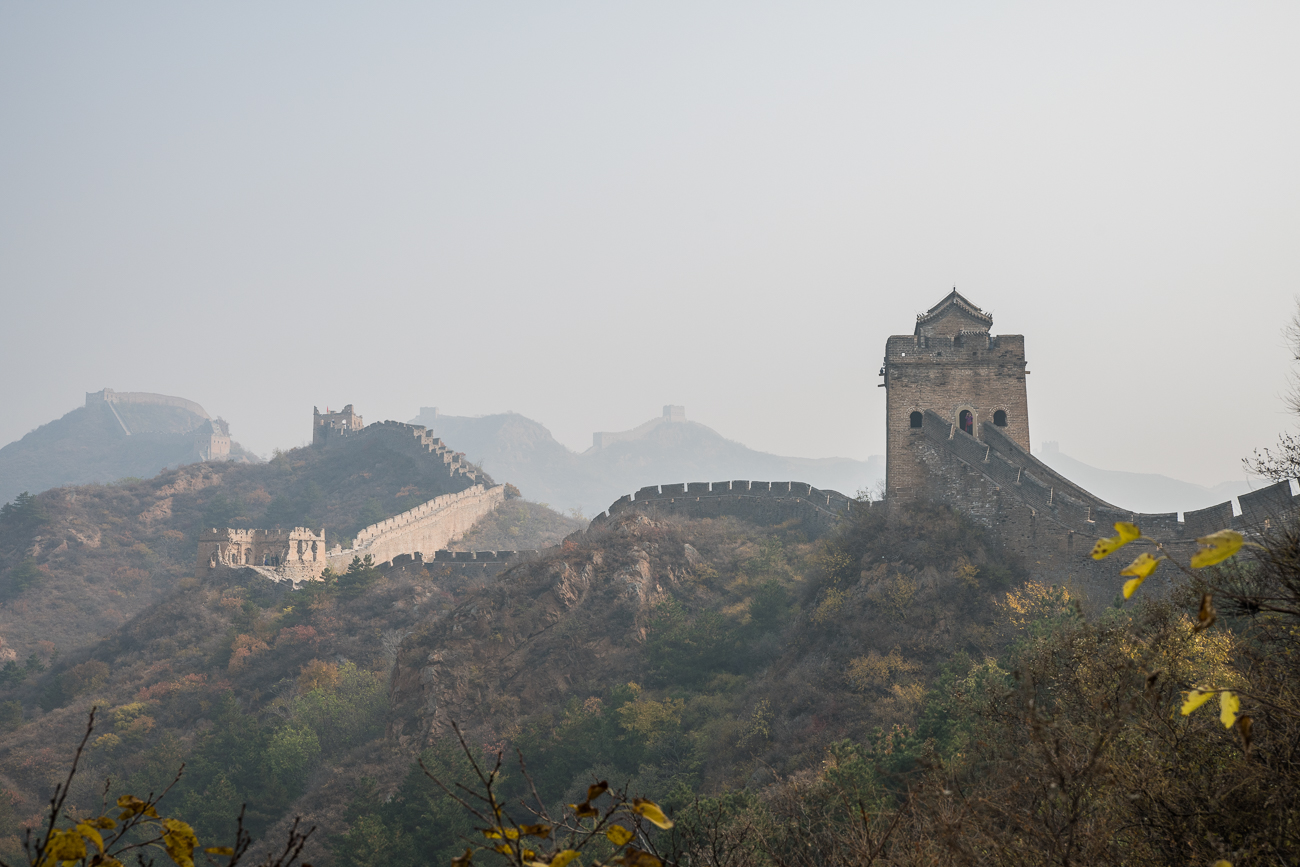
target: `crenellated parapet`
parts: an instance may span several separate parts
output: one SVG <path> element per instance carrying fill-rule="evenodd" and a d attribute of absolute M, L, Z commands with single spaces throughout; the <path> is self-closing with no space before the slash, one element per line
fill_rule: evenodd
<path fill-rule="evenodd" d="M 693 518 L 735 517 L 758 524 L 775 525 L 793 519 L 800 520 L 818 535 L 828 531 L 853 509 L 870 508 L 869 502 L 856 500 L 835 491 L 817 489 L 806 483 L 738 480 L 718 482 L 698 482 L 649 486 L 621 498 L 593 520 L 591 526 L 597 527 L 616 515 L 633 510 L 645 511 L 649 516 L 672 515 Z"/>
<path fill-rule="evenodd" d="M 1185 513 L 1139 513 L 1110 504 L 1077 485 L 1031 455 L 992 424 L 986 422 L 980 430 L 981 440 L 971 436 L 934 412 L 926 412 L 923 427 L 925 440 L 942 448 L 1000 486 L 1005 486 L 1027 505 L 1076 532 L 1095 532 L 1099 524 L 1105 536 L 1117 520 L 1137 523 L 1147 535 L 1159 540 L 1190 541 L 1223 528 L 1252 533 L 1269 527 L 1272 522 L 1300 512 L 1300 496 L 1292 495 L 1290 482 L 1281 482 L 1238 497 L 1242 514 L 1234 514 L 1232 501 Z"/>
<path fill-rule="evenodd" d="M 362 418 L 349 403 L 342 412 L 322 414 L 314 408 L 313 425 L 313 447 L 335 446 L 342 444 L 353 445 L 378 442 L 395 451 L 415 457 L 420 462 L 419 466 L 429 475 L 445 477 L 454 489 L 470 487 L 475 484 L 491 484 L 491 479 L 467 462 L 462 453 L 454 451 L 425 427 L 390 420 L 364 425 Z"/>
<path fill-rule="evenodd" d="M 1013 550 L 1022 555 L 1037 578 L 1072 584 L 1100 602 L 1111 598 L 1120 586 L 1116 576 L 1124 564 L 1093 560 L 1087 555 L 1096 539 L 1113 534 L 1113 525 L 1120 521 L 1135 523 L 1146 536 L 1164 544 L 1167 551 L 1185 562 L 1197 548 L 1197 538 L 1222 529 L 1234 529 L 1247 535 L 1266 531 L 1278 521 L 1292 519 L 1300 512 L 1300 497 L 1291 493 L 1291 482 L 1281 482 L 1236 498 L 1242 511 L 1236 515 L 1231 501 L 1186 513 L 1143 513 L 1126 510 L 1099 498 L 1044 464 L 991 424 L 981 425 L 978 439 L 935 412 L 925 412 L 921 440 L 915 445 L 918 462 L 925 468 L 925 497 L 949 504 L 989 527 Z"/>
<path fill-rule="evenodd" d="M 336 572 L 345 571 L 353 558 L 371 556 L 376 563 L 388 562 L 401 555 L 427 554 L 431 557 L 467 532 L 477 520 L 497 508 L 505 500 L 505 487 L 500 485 L 486 488 L 482 485 L 475 485 L 462 491 L 437 497 L 410 510 L 367 527 L 358 533 L 351 548 L 336 547 L 328 553 L 328 565 Z"/>

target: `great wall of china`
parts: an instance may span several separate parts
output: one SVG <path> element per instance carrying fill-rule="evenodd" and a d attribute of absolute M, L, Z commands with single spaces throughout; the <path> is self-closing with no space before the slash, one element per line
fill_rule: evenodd
<path fill-rule="evenodd" d="M 914 334 L 888 338 L 882 375 L 887 393 L 887 475 L 885 500 L 874 503 L 798 482 L 723 481 L 654 485 L 622 497 L 590 523 L 593 530 L 626 513 L 693 518 L 732 517 L 768 527 L 795 521 L 813 537 L 823 535 L 855 510 L 924 499 L 946 503 L 989 528 L 1011 550 L 1022 556 L 1036 578 L 1074 587 L 1095 600 L 1113 598 L 1120 566 L 1086 556 L 1096 538 L 1110 534 L 1115 521 L 1129 521 L 1185 561 L 1196 548 L 1196 538 L 1227 527 L 1252 535 L 1300 512 L 1300 494 L 1292 494 L 1292 482 L 1281 482 L 1238 497 L 1239 513 L 1231 501 L 1185 513 L 1143 514 L 1122 509 L 1086 491 L 1030 454 L 1023 335 L 991 336 L 992 318 L 955 291 L 919 317 Z M 355 556 L 399 566 L 418 562 L 445 575 L 457 572 L 495 573 L 536 552 L 453 552 L 445 548 L 505 500 L 503 485 L 484 486 L 481 474 L 424 427 L 389 421 L 365 426 L 350 404 L 340 413 L 314 413 L 314 447 L 365 440 L 417 456 L 423 467 L 444 471 L 456 490 L 361 530 L 352 548 L 324 551 L 324 534 L 309 530 L 208 530 L 200 537 L 198 574 L 221 568 L 247 568 L 270 579 L 295 585 L 318 577 L 326 566 L 342 572 Z"/>
<path fill-rule="evenodd" d="M 370 557 L 377 565 L 425 557 L 449 569 L 494 572 L 525 552 L 454 552 L 445 549 L 505 500 L 505 485 L 485 485 L 487 478 L 423 426 L 387 421 L 367 425 L 350 405 L 337 414 L 314 412 L 313 448 L 374 445 L 415 457 L 422 472 L 441 478 L 444 472 L 452 490 L 407 511 L 368 526 L 359 531 L 350 548 L 335 547 L 327 551 L 323 531 L 297 527 L 290 529 L 255 529 L 209 528 L 200 533 L 196 562 L 196 577 L 204 578 L 221 570 L 248 570 L 270 580 L 294 587 L 319 578 L 327 567 L 336 573 L 345 571 L 354 558 Z"/>
<path fill-rule="evenodd" d="M 653 517 L 672 515 L 690 518 L 734 517 L 761 525 L 774 525 L 797 519 L 816 536 L 834 527 L 842 517 L 853 509 L 870 507 L 870 502 L 852 499 L 838 492 L 821 490 L 800 482 L 745 481 L 697 482 L 645 487 L 616 501 L 592 521 L 592 527 L 599 527 L 615 516 L 630 511 L 639 511 Z"/>

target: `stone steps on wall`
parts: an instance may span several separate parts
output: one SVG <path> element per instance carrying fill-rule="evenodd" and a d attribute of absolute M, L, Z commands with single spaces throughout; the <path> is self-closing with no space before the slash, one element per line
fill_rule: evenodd
<path fill-rule="evenodd" d="M 1242 512 L 1234 516 L 1231 501 L 1186 513 L 1180 521 L 1177 513 L 1140 513 L 1122 509 L 1102 500 L 1048 467 L 988 422 L 982 423 L 978 440 L 932 411 L 923 414 L 923 432 L 927 441 L 970 466 L 1035 510 L 1077 533 L 1099 536 L 1109 535 L 1113 524 L 1120 521 L 1136 523 L 1150 538 L 1188 541 L 1223 528 L 1251 532 L 1266 528 L 1270 523 L 1300 513 L 1300 495 L 1292 495 L 1290 482 L 1281 482 L 1238 497 Z"/>

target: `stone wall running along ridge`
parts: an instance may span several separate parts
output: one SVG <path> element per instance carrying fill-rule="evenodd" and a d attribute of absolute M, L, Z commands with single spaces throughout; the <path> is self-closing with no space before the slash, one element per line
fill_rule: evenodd
<path fill-rule="evenodd" d="M 437 497 L 408 511 L 365 528 L 356 537 L 353 547 L 346 549 L 337 546 L 328 553 L 328 564 L 335 573 L 345 571 L 353 558 L 371 556 L 376 563 L 384 563 L 402 555 L 413 555 L 418 552 L 432 559 L 435 554 L 469 530 L 478 519 L 491 512 L 505 500 L 505 488 L 501 484 L 487 489 L 480 485 L 475 485 L 465 490 Z"/>
<path fill-rule="evenodd" d="M 697 482 L 645 487 L 616 501 L 592 521 L 591 527 L 598 527 L 614 516 L 629 510 L 643 511 L 649 516 L 672 515 L 693 518 L 735 517 L 755 524 L 773 526 L 794 519 L 800 520 L 815 537 L 826 533 L 854 508 L 868 508 L 871 503 L 853 499 L 835 491 L 821 490 L 800 482 L 739 481 Z"/>

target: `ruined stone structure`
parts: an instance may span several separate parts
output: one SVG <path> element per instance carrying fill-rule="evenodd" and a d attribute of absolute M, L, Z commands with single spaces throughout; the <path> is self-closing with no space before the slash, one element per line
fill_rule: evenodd
<path fill-rule="evenodd" d="M 593 520 L 592 526 L 597 527 L 616 515 L 629 510 L 643 511 L 650 517 L 674 515 L 690 518 L 734 517 L 762 525 L 774 525 L 797 519 L 816 536 L 831 529 L 842 517 L 856 508 L 869 508 L 869 502 L 855 500 L 837 492 L 817 489 L 805 483 L 793 482 L 759 482 L 746 481 L 700 482 L 645 487 L 618 500 Z"/>
<path fill-rule="evenodd" d="M 298 585 L 305 581 L 319 580 L 327 565 L 326 543 L 323 533 L 304 528 L 263 530 L 253 529 L 211 528 L 200 532 L 197 556 L 196 576 L 203 579 L 222 569 L 248 569 L 273 581 Z"/>
<path fill-rule="evenodd" d="M 505 501 L 505 489 L 464 461 L 461 453 L 455 452 L 421 426 L 385 421 L 362 427 L 360 418 L 349 404 L 341 413 L 322 414 L 314 408 L 313 446 L 322 447 L 382 447 L 414 458 L 413 471 L 443 478 L 450 491 L 403 513 L 364 528 L 357 535 L 352 548 L 326 551 L 323 531 L 267 529 L 210 529 L 201 534 L 195 574 L 201 579 L 220 569 L 249 569 L 269 579 L 298 586 L 305 580 L 317 580 L 328 566 L 336 572 L 345 571 L 353 558 L 371 556 L 377 565 L 403 556 L 445 561 L 462 567 L 471 561 L 482 570 L 490 563 L 499 568 L 517 552 L 481 552 L 481 559 L 445 550 L 445 546 L 461 537 L 473 524 Z"/>
<path fill-rule="evenodd" d="M 357 536 L 351 549 L 337 547 L 328 553 L 329 566 L 336 572 L 344 571 L 353 558 L 371 556 L 376 563 L 387 562 L 401 555 L 427 554 L 429 559 L 435 559 L 438 553 L 452 554 L 444 548 L 468 531 L 478 519 L 491 512 L 505 500 L 503 485 L 486 488 L 480 484 L 459 492 L 440 496 L 408 511 L 365 528 Z"/>
<path fill-rule="evenodd" d="M 1037 578 L 1071 584 L 1100 603 L 1110 600 L 1120 585 L 1116 575 L 1126 562 L 1096 561 L 1087 556 L 1096 538 L 1112 534 L 1115 521 L 1131 521 L 1185 562 L 1196 548 L 1195 538 L 1226 527 L 1254 533 L 1300 508 L 1288 481 L 1239 497 L 1240 514 L 1235 515 L 1232 502 L 1185 513 L 1141 514 L 1110 504 L 1066 479 L 1030 454 L 1023 335 L 991 336 L 992 319 L 955 291 L 919 318 L 913 335 L 889 337 L 882 371 L 887 395 L 887 504 L 924 498 L 947 503 L 993 529 L 1011 549 L 1022 555 Z"/>
<path fill-rule="evenodd" d="M 231 459 L 231 440 L 228 423 L 220 418 L 212 419 L 200 404 L 183 398 L 152 393 L 132 392 L 119 392 L 106 388 L 96 392 L 86 393 L 86 408 L 106 407 L 126 437 L 170 435 L 192 439 L 193 448 L 190 457 L 199 461 L 223 461 Z"/>
<path fill-rule="evenodd" d="M 313 438 L 312 445 L 319 447 L 324 445 L 330 440 L 349 436 L 362 430 L 364 426 L 362 417 L 354 412 L 352 404 L 347 404 L 341 412 L 328 412 L 321 414 L 317 407 L 313 407 Z"/>
<path fill-rule="evenodd" d="M 228 422 L 220 418 L 208 420 L 196 430 L 196 448 L 202 461 L 219 460 L 225 460 L 229 458 L 231 446 L 231 441 Z"/>

